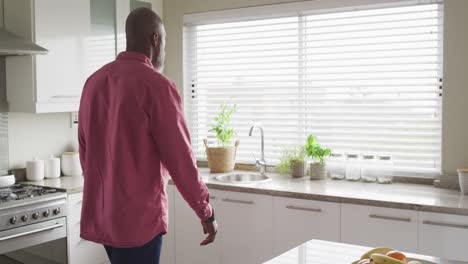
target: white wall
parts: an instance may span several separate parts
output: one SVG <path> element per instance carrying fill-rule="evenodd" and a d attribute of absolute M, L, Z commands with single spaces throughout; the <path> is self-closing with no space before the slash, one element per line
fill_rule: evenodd
<path fill-rule="evenodd" d="M 442 166 L 444 174 L 456 174 L 456 169 L 462 167 L 468 167 L 468 74 L 467 70 L 468 56 L 468 0 L 445 0 L 444 53 L 444 76 L 443 137 Z M 183 73 L 182 56 L 183 46 L 182 41 L 183 15 L 186 14 L 235 8 L 291 2 L 299 2 L 292 0 L 164 0 L 165 23 L 168 36 L 167 40 L 166 61 L 165 73 L 182 89 L 183 85 Z"/>

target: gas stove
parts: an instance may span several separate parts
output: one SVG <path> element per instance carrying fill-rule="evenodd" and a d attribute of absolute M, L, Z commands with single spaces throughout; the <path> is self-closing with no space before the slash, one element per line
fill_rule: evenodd
<path fill-rule="evenodd" d="M 0 188 L 0 254 L 38 244 L 61 238 L 66 236 L 66 222 L 65 222 L 67 210 L 66 201 L 66 193 L 64 190 L 40 186 L 15 184 L 14 186 Z"/>
<path fill-rule="evenodd" d="M 0 204 L 9 203 L 7 202 L 28 199 L 40 196 L 44 196 L 50 194 L 60 192 L 60 191 L 54 188 L 50 188 L 46 187 L 30 185 L 22 185 L 18 184 L 8 187 L 0 188 Z"/>

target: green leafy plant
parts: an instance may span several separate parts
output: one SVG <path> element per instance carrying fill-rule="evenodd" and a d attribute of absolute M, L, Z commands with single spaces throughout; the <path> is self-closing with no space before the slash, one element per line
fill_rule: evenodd
<path fill-rule="evenodd" d="M 283 175 L 288 173 L 291 168 L 292 164 L 295 162 L 305 162 L 306 157 L 306 153 L 304 147 L 305 146 L 297 146 L 293 148 L 285 148 L 282 152 L 282 154 L 280 158 L 280 162 L 278 166 L 279 173 Z"/>
<path fill-rule="evenodd" d="M 318 142 L 317 138 L 313 135 L 309 135 L 306 142 L 305 149 L 307 156 L 317 161 L 321 164 L 323 164 L 325 158 L 331 156 L 331 149 L 327 148 L 323 148 Z"/>
<path fill-rule="evenodd" d="M 231 126 L 231 115 L 237 111 L 237 106 L 235 105 L 222 104 L 220 111 L 214 119 L 215 123 L 211 127 L 210 132 L 215 132 L 217 138 L 219 143 L 223 146 L 229 145 L 231 142 L 235 134 L 235 130 Z"/>

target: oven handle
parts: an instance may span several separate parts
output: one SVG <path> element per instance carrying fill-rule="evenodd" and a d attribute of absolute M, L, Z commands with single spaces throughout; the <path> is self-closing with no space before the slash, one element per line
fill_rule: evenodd
<path fill-rule="evenodd" d="M 38 229 L 30 231 L 12 235 L 3 237 L 0 238 L 0 242 L 24 236 L 42 232 L 50 230 L 59 228 L 64 226 L 64 224 L 55 224 L 55 225 Z"/>

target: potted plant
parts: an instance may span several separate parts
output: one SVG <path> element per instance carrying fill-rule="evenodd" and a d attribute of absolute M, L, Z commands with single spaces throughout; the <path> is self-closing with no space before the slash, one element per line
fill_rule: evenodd
<path fill-rule="evenodd" d="M 279 173 L 283 175 L 290 172 L 293 178 L 304 177 L 306 174 L 305 166 L 306 164 L 306 154 L 303 146 L 298 146 L 291 149 L 284 149 L 281 157 L 279 165 L 278 164 Z"/>
<path fill-rule="evenodd" d="M 223 104 L 217 116 L 215 116 L 213 125 L 211 127 L 210 132 L 214 132 L 218 141 L 218 146 L 208 146 L 208 141 L 204 138 L 204 144 L 205 144 L 208 163 L 211 173 L 223 173 L 232 171 L 235 167 L 236 153 L 239 143 L 238 139 L 233 145 L 233 139 L 236 133 L 234 129 L 231 125 L 231 115 L 237 111 L 236 105 L 231 106 L 226 104 Z"/>
<path fill-rule="evenodd" d="M 305 149 L 307 156 L 313 160 L 310 166 L 310 176 L 312 180 L 322 180 L 326 178 L 327 173 L 325 161 L 325 158 L 331 156 L 331 149 L 327 148 L 323 148 L 318 142 L 317 138 L 313 135 L 309 135 L 306 142 Z"/>

